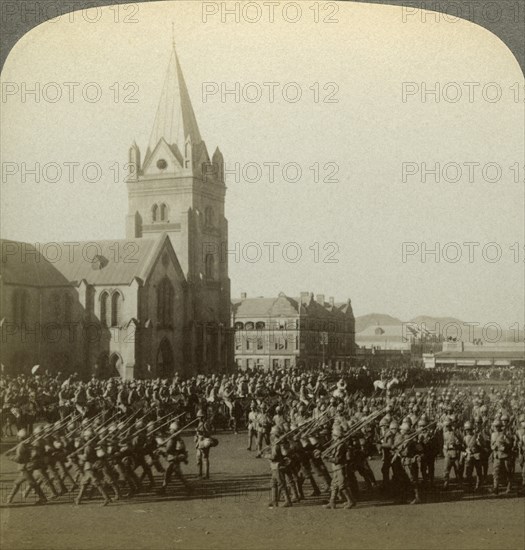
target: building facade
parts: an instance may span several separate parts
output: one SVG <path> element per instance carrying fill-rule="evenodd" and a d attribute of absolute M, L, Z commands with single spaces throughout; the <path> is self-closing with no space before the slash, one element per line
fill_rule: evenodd
<path fill-rule="evenodd" d="M 187 374 L 225 370 L 233 365 L 233 332 L 230 328 L 230 285 L 227 260 L 221 257 L 221 250 L 227 250 L 228 226 L 224 211 L 225 192 L 222 155 L 217 147 L 211 160 L 201 136 L 176 52 L 173 48 L 150 141 L 143 158 L 136 142 L 129 150 L 128 209 L 125 240 L 32 244 L 3 240 L 0 285 L 1 360 L 4 371 L 26 372 L 36 364 L 49 371 L 78 372 L 85 376 L 95 372 L 102 376 L 119 375 L 125 378 L 171 376 L 176 372 Z"/>
<path fill-rule="evenodd" d="M 355 321 L 350 300 L 344 303 L 335 303 L 332 297 L 326 303 L 324 295 L 318 295 L 314 298 L 312 293 L 302 292 L 299 298 L 292 298 L 281 292 L 276 298 L 248 298 L 245 294 L 241 294 L 241 300 L 232 300 L 232 325 L 235 331 L 235 361 L 239 369 L 260 368 L 267 370 L 296 367 L 308 369 L 325 365 L 339 370 L 352 365 L 355 354 Z"/>

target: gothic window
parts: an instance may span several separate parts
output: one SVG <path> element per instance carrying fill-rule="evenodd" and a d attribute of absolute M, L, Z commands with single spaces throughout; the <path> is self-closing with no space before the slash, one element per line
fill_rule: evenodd
<path fill-rule="evenodd" d="M 205 258 L 205 270 L 206 278 L 209 279 L 213 279 L 214 277 L 214 259 L 213 254 L 207 254 Z"/>
<path fill-rule="evenodd" d="M 72 298 L 70 294 L 66 293 L 64 299 L 64 320 L 66 323 L 70 323 L 72 318 L 72 314 L 73 302 Z"/>
<path fill-rule="evenodd" d="M 159 210 L 160 214 L 160 220 L 162 221 L 166 221 L 167 219 L 167 207 L 163 202 L 160 206 Z"/>
<path fill-rule="evenodd" d="M 109 295 L 107 291 L 105 291 L 101 294 L 100 299 L 100 322 L 101 322 L 103 326 L 108 326 L 108 315 L 109 309 L 108 305 L 109 299 Z"/>
<path fill-rule="evenodd" d="M 157 319 L 160 326 L 165 327 L 170 325 L 172 321 L 172 317 L 174 293 L 173 287 L 168 278 L 164 278 L 157 287 Z"/>
<path fill-rule="evenodd" d="M 209 228 L 214 226 L 214 215 L 212 207 L 208 206 L 205 210 L 205 226 Z"/>
<path fill-rule="evenodd" d="M 122 300 L 122 295 L 117 291 L 113 293 L 111 300 L 111 327 L 115 327 L 119 326 L 121 318 Z"/>
<path fill-rule="evenodd" d="M 13 319 L 16 324 L 23 323 L 27 322 L 27 316 L 29 304 L 29 299 L 27 291 L 22 289 L 17 289 L 14 293 L 12 298 L 13 310 Z"/>
<path fill-rule="evenodd" d="M 54 292 L 51 296 L 50 300 L 53 319 L 56 323 L 60 321 L 61 313 L 60 296 L 58 292 Z"/>
<path fill-rule="evenodd" d="M 152 208 L 152 221 L 155 222 L 157 221 L 159 213 L 158 211 L 159 209 L 157 204 L 154 204 Z"/>

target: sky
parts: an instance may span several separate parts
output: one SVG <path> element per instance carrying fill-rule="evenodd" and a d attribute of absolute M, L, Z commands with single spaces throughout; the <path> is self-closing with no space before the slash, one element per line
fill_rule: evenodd
<path fill-rule="evenodd" d="M 301 2 L 301 14 L 276 6 L 272 23 L 262 2 L 259 22 L 255 9 L 221 20 L 220 2 L 161 2 L 77 12 L 37 26 L 14 46 L 2 72 L 2 126 L 1 237 L 34 242 L 124 238 L 127 209 L 125 170 L 130 144 L 135 140 L 145 153 L 174 39 L 201 134 L 211 155 L 218 145 L 226 161 L 226 216 L 229 222 L 231 296 L 275 296 L 281 291 L 295 297 L 305 290 L 341 301 L 351 298 L 356 316 L 379 311 L 407 320 L 418 315 L 453 316 L 468 322 L 498 322 L 505 328 L 524 321 L 524 94 L 524 78 L 512 53 L 494 34 L 468 21 L 404 16 L 400 7 L 363 4 L 321 4 L 317 15 L 313 3 Z M 438 166 L 439 180 L 430 172 Z"/>

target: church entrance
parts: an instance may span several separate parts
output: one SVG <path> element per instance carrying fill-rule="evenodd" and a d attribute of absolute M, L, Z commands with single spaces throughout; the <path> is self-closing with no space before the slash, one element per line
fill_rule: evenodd
<path fill-rule="evenodd" d="M 160 343 L 157 355 L 157 367 L 156 371 L 159 378 L 172 378 L 174 371 L 174 365 L 173 354 L 171 346 L 168 340 L 165 338 Z"/>

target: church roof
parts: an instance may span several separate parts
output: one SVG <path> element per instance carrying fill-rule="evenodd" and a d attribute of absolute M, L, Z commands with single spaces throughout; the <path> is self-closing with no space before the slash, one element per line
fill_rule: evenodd
<path fill-rule="evenodd" d="M 18 241 L 1 240 L 2 251 L 1 274 L 3 282 L 20 285 L 39 286 L 62 286 L 70 284 L 77 285 L 83 280 L 92 285 L 107 285 L 130 284 L 135 278 L 146 279 L 152 265 L 165 241 L 169 239 L 166 234 L 156 239 L 122 239 L 53 243 L 41 243 L 35 245 Z"/>
<path fill-rule="evenodd" d="M 185 81 L 176 51 L 174 46 L 173 48 L 153 126 L 148 147 L 149 151 L 153 151 L 162 137 L 168 144 L 177 146 L 182 153 L 185 149 L 185 145 L 188 135 L 193 145 L 199 144 L 202 140 Z"/>

